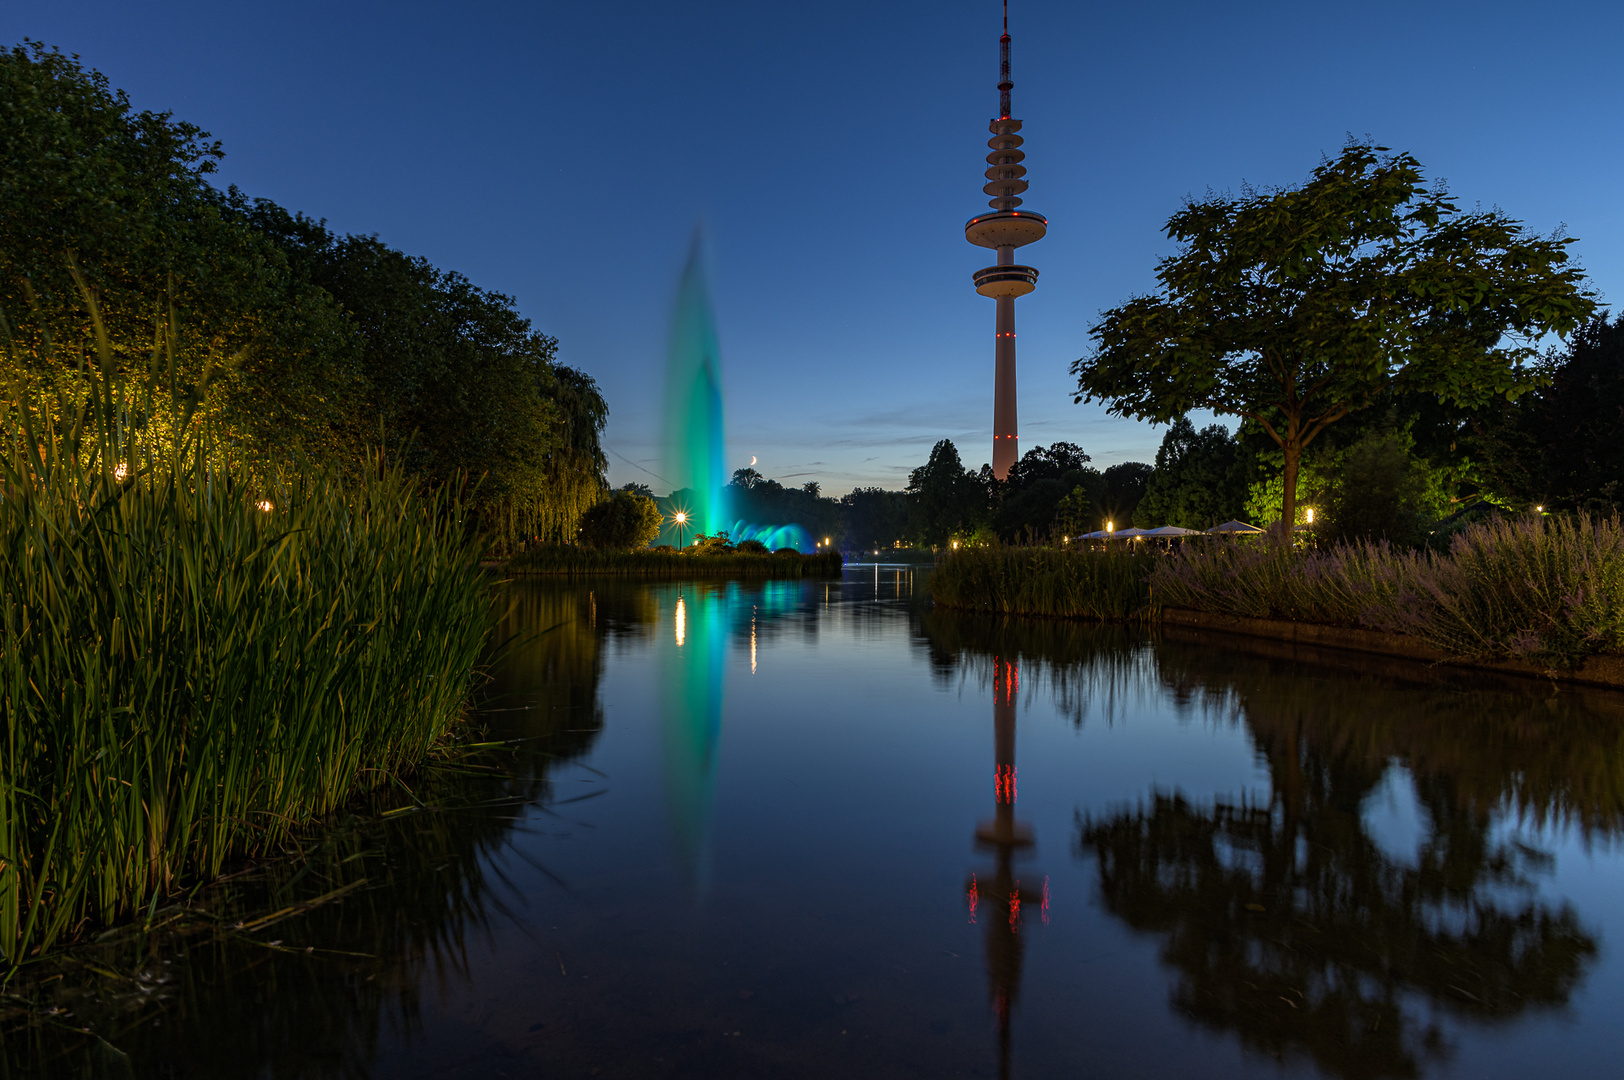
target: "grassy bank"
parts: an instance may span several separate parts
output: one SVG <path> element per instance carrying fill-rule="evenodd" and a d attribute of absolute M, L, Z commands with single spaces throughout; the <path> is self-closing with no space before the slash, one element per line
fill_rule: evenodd
<path fill-rule="evenodd" d="M 958 551 L 945 558 L 930 584 L 935 602 L 960 610 L 1115 621 L 1151 620 L 1165 607 L 1244 617 L 1362 628 L 1406 635 L 1460 660 L 1521 660 L 1552 669 L 1572 669 L 1594 654 L 1624 652 L 1624 522 L 1616 517 L 1601 520 L 1524 518 L 1492 521 L 1462 531 L 1446 553 L 1410 552 L 1375 542 L 1306 551 L 1284 548 L 1263 540 L 1190 542 L 1172 551 L 1067 552 L 1050 549 L 995 548 Z"/>
<path fill-rule="evenodd" d="M 359 792 L 394 781 L 422 759 L 461 714 L 491 622 L 492 583 L 476 564 L 480 544 L 457 524 L 463 510 L 449 495 L 425 499 L 398 469 L 356 477 L 326 471 L 253 478 L 222 465 L 223 448 L 187 424 L 184 408 L 127 394 L 111 373 L 91 370 L 82 401 L 46 401 L 13 391 L 0 409 L 0 588 L 0 974 L 85 927 L 114 923 L 216 874 L 234 857 L 276 847 Z M 165 431 L 161 444 L 142 435 Z"/>
<path fill-rule="evenodd" d="M 1163 605 L 1224 614 L 1366 628 L 1408 635 L 1459 659 L 1518 659 L 1557 669 L 1572 669 L 1592 654 L 1624 652 L 1624 523 L 1616 516 L 1601 520 L 1525 518 L 1491 521 L 1461 532 L 1444 554 L 1406 552 L 1375 543 L 1346 545 L 1319 552 L 1293 553 L 1265 544 L 1191 545 L 1159 561 L 1149 579 Z"/>
<path fill-rule="evenodd" d="M 1121 544 L 1103 552 L 1011 547 L 960 549 L 946 556 L 929 581 L 933 601 L 948 608 L 1008 615 L 1030 615 L 1087 619 L 1111 622 L 1148 621 L 1155 611 L 1148 579 L 1158 555 Z"/>
<path fill-rule="evenodd" d="M 720 554 L 701 554 L 684 551 L 656 550 L 609 552 L 572 548 L 538 548 L 513 557 L 502 565 L 506 573 L 520 575 L 584 576 L 620 576 L 665 579 L 708 577 L 754 578 L 791 578 L 838 575 L 844 562 L 839 552 L 812 554 L 754 554 L 739 552 Z"/>

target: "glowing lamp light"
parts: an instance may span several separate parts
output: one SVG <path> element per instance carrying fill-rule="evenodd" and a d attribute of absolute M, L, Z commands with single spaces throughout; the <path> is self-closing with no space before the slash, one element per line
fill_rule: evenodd
<path fill-rule="evenodd" d="M 1314 510 L 1311 508 L 1305 508 L 1305 522 L 1311 525 L 1314 521 Z"/>
<path fill-rule="evenodd" d="M 958 549 L 959 543 L 956 539 L 951 543 L 954 550 Z"/>
<path fill-rule="evenodd" d="M 1106 523 L 1106 530 L 1108 533 L 1114 531 L 1114 522 L 1109 520 Z"/>
<path fill-rule="evenodd" d="M 685 512 L 679 512 L 675 515 L 674 519 L 677 524 L 685 524 L 687 520 L 687 516 Z"/>
<path fill-rule="evenodd" d="M 265 501 L 260 501 L 257 505 L 260 510 L 264 512 L 271 512 L 274 508 L 273 503 L 267 500 Z"/>
<path fill-rule="evenodd" d="M 127 464 L 121 463 L 114 468 L 113 473 L 115 479 L 121 481 L 127 478 L 128 474 L 128 468 Z"/>
<path fill-rule="evenodd" d="M 1543 513 L 1543 505 L 1537 505 L 1535 508 L 1537 513 Z"/>

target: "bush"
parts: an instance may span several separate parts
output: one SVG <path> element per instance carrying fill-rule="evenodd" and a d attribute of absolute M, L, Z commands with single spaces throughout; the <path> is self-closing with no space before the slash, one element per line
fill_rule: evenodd
<path fill-rule="evenodd" d="M 581 518 L 579 537 L 583 545 L 594 550 L 623 551 L 647 547 L 658 537 L 663 519 L 653 498 L 622 490 L 585 511 Z"/>

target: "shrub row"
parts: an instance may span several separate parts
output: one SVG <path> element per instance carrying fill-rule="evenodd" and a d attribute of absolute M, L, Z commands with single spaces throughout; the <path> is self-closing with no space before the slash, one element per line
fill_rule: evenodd
<path fill-rule="evenodd" d="M 622 576 L 670 579 L 703 577 L 788 578 L 839 574 L 844 563 L 838 550 L 808 555 L 785 551 L 766 555 L 737 551 L 715 554 L 703 554 L 678 550 L 596 551 L 583 548 L 536 548 L 506 560 L 504 571 L 520 575 L 597 576 Z"/>

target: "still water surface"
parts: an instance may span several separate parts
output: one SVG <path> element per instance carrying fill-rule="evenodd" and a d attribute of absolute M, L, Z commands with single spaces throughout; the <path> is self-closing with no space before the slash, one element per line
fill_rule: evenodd
<path fill-rule="evenodd" d="M 499 772 L 442 777 L 424 797 L 438 807 L 330 839 L 292 894 L 350 893 L 258 932 L 274 949 L 203 937 L 149 946 L 148 1007 L 105 1030 L 138 1076 L 387 1077 L 1455 1077 L 1617 1076 L 1624 1047 L 1623 864 L 1614 841 L 1624 823 L 1624 710 L 1618 697 L 1347 660 L 1312 664 L 1270 645 L 1065 624 L 956 617 L 919 603 L 907 568 L 861 566 L 836 581 L 671 584 L 516 582 L 507 630 L 530 635 L 497 668 L 486 717 L 496 735 L 525 739 Z"/>

